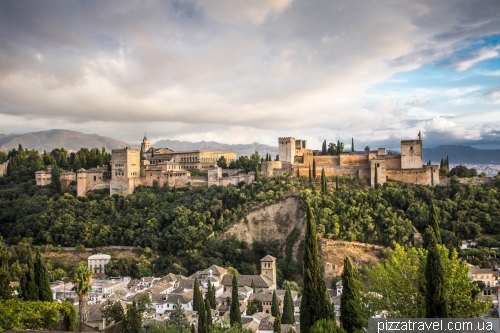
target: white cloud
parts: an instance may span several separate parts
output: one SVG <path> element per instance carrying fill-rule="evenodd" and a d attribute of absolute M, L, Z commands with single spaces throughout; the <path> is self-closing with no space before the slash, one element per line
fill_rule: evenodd
<path fill-rule="evenodd" d="M 490 91 L 486 94 L 487 97 L 493 100 L 499 100 L 500 98 L 500 88 L 496 88 Z"/>
<path fill-rule="evenodd" d="M 500 51 L 500 46 L 494 47 L 484 48 L 479 51 L 471 57 L 467 59 L 458 61 L 453 64 L 458 71 L 462 72 L 467 70 L 476 64 L 482 61 L 499 57 L 500 56 L 499 49 Z"/>

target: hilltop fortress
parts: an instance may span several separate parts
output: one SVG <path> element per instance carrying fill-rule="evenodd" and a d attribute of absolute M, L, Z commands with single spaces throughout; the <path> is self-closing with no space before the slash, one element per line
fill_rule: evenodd
<path fill-rule="evenodd" d="M 217 185 L 225 186 L 232 184 L 236 185 L 243 180 L 247 185 L 254 180 L 254 173 L 243 174 L 223 175 L 222 169 L 217 166 L 217 162 L 223 155 L 228 163 L 236 160 L 236 153 L 227 151 L 203 150 L 174 151 L 167 148 L 157 148 L 151 147 L 146 135 L 141 144 L 141 150 L 127 147 L 123 149 L 113 149 L 110 166 L 87 169 L 80 169 L 75 172 L 65 171 L 60 174 L 61 185 L 63 189 L 68 188 L 72 185 L 76 185 L 76 192 L 78 196 L 84 195 L 89 191 L 101 189 L 109 190 L 110 195 L 117 194 L 127 195 L 133 193 L 136 187 L 140 185 L 147 186 L 158 186 L 183 187 L 188 186 L 195 187 Z M 51 183 L 51 171 L 49 167 L 49 170 L 36 171 L 35 176 L 37 185 L 47 185 Z M 199 171 L 206 172 L 206 176 L 191 176 L 191 171 Z"/>
<path fill-rule="evenodd" d="M 439 184 L 439 165 L 424 165 L 422 159 L 422 135 L 419 131 L 418 140 L 401 140 L 401 154 L 387 154 L 386 148 L 379 148 L 375 151 L 349 152 L 344 152 L 337 155 L 318 155 L 312 150 L 307 148 L 306 140 L 297 140 L 292 137 L 284 137 L 278 138 L 279 156 L 280 161 L 264 161 L 261 167 L 263 177 L 270 177 L 287 173 L 296 176 L 308 176 L 310 169 L 315 161 L 317 176 L 324 168 L 326 176 L 348 175 L 358 178 L 365 178 L 374 187 L 376 177 L 378 184 L 384 184 L 387 179 L 399 180 L 411 183 L 434 186 Z"/>
<path fill-rule="evenodd" d="M 127 195 L 133 193 L 137 186 L 175 186 L 180 187 L 189 186 L 193 187 L 217 185 L 227 186 L 229 184 L 237 185 L 242 181 L 249 185 L 254 179 L 254 173 L 237 174 L 237 170 L 224 170 L 225 177 L 221 168 L 217 167 L 217 161 L 223 156 L 228 164 L 236 160 L 236 153 L 227 151 L 201 150 L 174 151 L 167 148 L 157 148 L 151 147 L 146 135 L 141 144 L 141 149 L 126 148 L 122 149 L 113 149 L 110 166 L 76 170 L 78 172 L 65 171 L 60 174 L 61 185 L 64 189 L 76 184 L 76 192 L 78 196 L 84 195 L 89 191 L 101 189 L 109 190 L 110 195 L 117 194 Z M 379 184 L 384 184 L 388 178 L 413 183 L 434 186 L 439 184 L 439 165 L 423 165 L 422 156 L 422 136 L 419 131 L 418 140 L 401 140 L 401 154 L 387 154 L 385 147 L 375 151 L 345 152 L 335 155 L 321 155 L 317 152 L 307 148 L 307 142 L 290 137 L 278 137 L 279 161 L 262 161 L 261 166 L 262 174 L 264 178 L 287 174 L 291 176 L 308 176 L 310 169 L 315 162 L 317 176 L 324 168 L 326 176 L 349 175 L 353 177 L 366 179 L 373 187 L 376 179 Z M 36 171 L 36 185 L 48 185 L 51 181 L 51 170 Z M 192 176 L 191 171 L 199 171 L 207 173 L 203 176 Z"/>

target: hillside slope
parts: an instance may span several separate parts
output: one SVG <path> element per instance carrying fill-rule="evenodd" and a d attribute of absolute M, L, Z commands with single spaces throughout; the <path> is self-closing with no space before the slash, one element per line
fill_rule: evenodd
<path fill-rule="evenodd" d="M 299 197 L 289 197 L 279 202 L 263 207 L 257 207 L 250 212 L 247 217 L 230 226 L 229 229 L 221 236 L 226 237 L 234 236 L 251 244 L 256 240 L 261 241 L 276 241 L 284 248 L 287 236 L 296 228 L 300 231 L 300 236 L 293 249 L 292 257 L 300 263 L 302 262 L 301 244 L 305 237 L 306 225 L 306 220 L 305 215 L 300 206 Z M 367 266 L 371 266 L 379 262 L 379 258 L 383 252 L 384 247 L 356 242 L 351 242 L 340 240 L 320 239 L 319 244 L 319 251 L 324 274 L 325 281 L 330 288 L 333 277 L 340 275 L 343 269 L 343 260 L 347 255 L 358 267 Z"/>
<path fill-rule="evenodd" d="M 76 151 L 82 148 L 100 148 L 104 147 L 107 151 L 118 148 L 123 148 L 128 145 L 121 141 L 95 134 L 86 134 L 74 131 L 55 129 L 52 130 L 20 134 L 13 134 L 0 136 L 0 149 L 5 151 L 13 149 L 17 149 L 20 143 L 26 149 L 34 149 L 40 151 L 44 150 L 49 151 L 55 148 L 64 148 L 69 151 Z"/>

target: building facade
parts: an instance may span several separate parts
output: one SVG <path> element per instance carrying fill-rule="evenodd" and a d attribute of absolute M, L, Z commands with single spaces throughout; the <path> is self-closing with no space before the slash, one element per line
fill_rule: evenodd
<path fill-rule="evenodd" d="M 89 257 L 88 258 L 88 269 L 94 274 L 105 274 L 105 269 L 111 258 L 111 256 L 110 255 L 98 253 Z"/>
<path fill-rule="evenodd" d="M 439 184 L 439 165 L 424 165 L 422 158 L 422 136 L 420 132 L 417 140 L 404 140 L 400 142 L 401 154 L 387 154 L 385 147 L 375 151 L 347 152 L 336 155 L 315 155 L 311 149 L 307 149 L 307 144 L 305 140 L 297 140 L 291 137 L 278 138 L 279 154 L 280 161 L 263 161 L 261 167 L 263 177 L 271 177 L 287 173 L 293 176 L 308 176 L 310 167 L 316 162 L 316 172 L 318 177 L 324 168 L 326 176 L 350 175 L 356 178 L 363 178 L 370 182 L 373 188 L 376 182 L 383 185 L 387 179 L 399 180 L 411 183 L 434 186 Z"/>

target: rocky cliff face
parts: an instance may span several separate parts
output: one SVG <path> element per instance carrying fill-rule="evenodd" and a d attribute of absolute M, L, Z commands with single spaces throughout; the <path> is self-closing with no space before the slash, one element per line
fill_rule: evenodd
<path fill-rule="evenodd" d="M 299 256 L 298 250 L 299 246 L 305 235 L 306 220 L 304 214 L 300 208 L 299 197 L 288 197 L 280 202 L 262 207 L 255 208 L 250 212 L 246 218 L 241 220 L 234 224 L 224 233 L 223 237 L 228 237 L 234 235 L 239 239 L 245 241 L 251 245 L 254 240 L 263 241 L 275 241 L 284 245 L 287 237 L 296 227 L 300 232 L 300 236 L 293 249 L 293 258 L 297 260 Z"/>
<path fill-rule="evenodd" d="M 244 240 L 251 245 L 254 240 L 263 241 L 276 241 L 284 248 L 287 236 L 296 228 L 300 231 L 300 235 L 293 248 L 292 257 L 300 263 L 302 258 L 302 250 L 300 246 L 305 235 L 306 223 L 305 214 L 300 207 L 299 197 L 288 197 L 280 202 L 262 207 L 257 207 L 252 210 L 245 219 L 243 219 L 234 224 L 224 233 L 223 237 L 228 237 L 234 235 L 240 240 Z M 325 281 L 330 288 L 333 277 L 341 275 L 343 268 L 343 260 L 347 255 L 357 267 L 371 266 L 379 262 L 379 258 L 385 252 L 382 246 L 339 240 L 319 239 L 319 251 L 324 274 Z"/>

